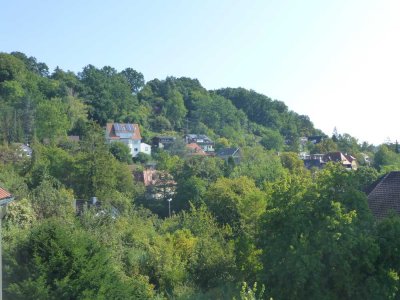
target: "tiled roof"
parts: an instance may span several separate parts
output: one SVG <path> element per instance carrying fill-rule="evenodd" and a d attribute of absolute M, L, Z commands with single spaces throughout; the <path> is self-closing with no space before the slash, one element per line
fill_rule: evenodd
<path fill-rule="evenodd" d="M 373 215 L 378 219 L 384 218 L 388 215 L 390 211 L 393 211 L 400 214 L 400 171 L 393 171 L 382 177 L 372 184 L 370 188 L 367 189 L 369 207 Z"/>
<path fill-rule="evenodd" d="M 106 126 L 106 132 L 107 138 L 114 140 L 117 140 L 121 138 L 118 136 L 116 131 L 123 133 L 127 134 L 132 133 L 131 138 L 131 139 L 136 140 L 141 140 L 141 136 L 139 126 L 138 124 L 122 123 L 107 123 Z"/>
<path fill-rule="evenodd" d="M 6 199 L 11 197 L 11 194 L 5 190 L 1 188 L 0 189 L 0 200 Z"/>
<path fill-rule="evenodd" d="M 189 150 L 191 154 L 196 155 L 207 155 L 205 151 L 196 143 L 189 143 L 191 144 L 187 144 L 186 146 Z"/>

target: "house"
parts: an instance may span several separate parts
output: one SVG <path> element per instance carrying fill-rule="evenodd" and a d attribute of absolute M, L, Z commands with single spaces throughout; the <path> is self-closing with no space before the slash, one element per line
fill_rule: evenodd
<path fill-rule="evenodd" d="M 129 147 L 132 157 L 135 157 L 141 152 L 151 155 L 151 146 L 147 144 L 141 142 L 142 138 L 138 124 L 122 123 L 107 123 L 106 128 L 106 139 L 108 143 L 117 142 L 115 141 L 121 142 L 125 144 Z"/>
<path fill-rule="evenodd" d="M 74 207 L 77 215 L 81 215 L 85 211 L 89 209 L 100 209 L 101 205 L 101 202 L 97 200 L 97 197 L 91 197 L 91 199 L 89 200 L 75 199 L 74 202 Z"/>
<path fill-rule="evenodd" d="M 324 154 L 314 154 L 310 155 L 304 155 L 300 158 L 303 160 L 304 164 L 304 165 L 307 169 L 316 168 L 322 168 L 325 164 L 324 158 Z"/>
<path fill-rule="evenodd" d="M 322 142 L 322 141 L 324 138 L 324 136 L 308 136 L 307 139 L 307 141 L 313 144 L 317 144 L 321 142 Z"/>
<path fill-rule="evenodd" d="M 324 162 L 327 163 L 331 161 L 335 162 L 340 163 L 347 169 L 352 170 L 357 170 L 357 165 L 356 160 L 353 156 L 339 152 L 330 152 L 326 154 L 325 154 L 323 158 Z"/>
<path fill-rule="evenodd" d="M 214 153 L 214 143 L 208 136 L 201 134 L 189 134 L 185 135 L 185 140 L 186 144 L 190 144 L 195 143 L 201 147 L 206 153 Z"/>
<path fill-rule="evenodd" d="M 367 188 L 366 192 L 368 200 L 368 204 L 371 211 L 373 215 L 376 219 L 380 219 L 384 218 L 390 214 L 390 212 L 394 212 L 400 215 L 400 171 L 392 171 L 379 179 Z"/>
<path fill-rule="evenodd" d="M 4 189 L 0 188 L 0 205 L 2 206 L 11 202 L 15 199 L 14 198 L 9 192 Z"/>
<path fill-rule="evenodd" d="M 143 183 L 146 188 L 146 194 L 147 198 L 159 200 L 164 200 L 170 198 L 172 198 L 175 194 L 177 184 L 172 175 L 165 171 L 161 171 L 153 169 L 144 169 L 146 170 L 134 172 L 134 177 L 136 181 Z"/>
<path fill-rule="evenodd" d="M 168 136 L 157 136 L 152 139 L 152 146 L 157 149 L 168 149 L 175 143 L 176 139 L 176 137 Z"/>
<path fill-rule="evenodd" d="M 110 214 L 112 218 L 116 218 L 120 214 L 118 210 L 118 209 L 111 205 L 109 206 L 109 210 L 104 208 L 102 205 L 101 201 L 98 201 L 97 197 L 91 197 L 90 200 L 76 199 L 74 201 L 74 206 L 77 217 L 78 216 L 82 215 L 85 211 L 91 210 L 95 212 L 97 217 L 99 215 Z"/>
<path fill-rule="evenodd" d="M 6 212 L 6 206 L 13 201 L 14 201 L 14 197 L 7 191 L 1 188 L 0 189 L 0 218 L 2 218 L 5 216 Z M 0 232 L 1 230 L 1 224 L 0 226 Z"/>
<path fill-rule="evenodd" d="M 190 156 L 198 155 L 202 156 L 206 156 L 208 154 L 202 149 L 204 148 L 200 147 L 197 143 L 191 143 L 186 145 L 187 153 Z"/>
<path fill-rule="evenodd" d="M 151 145 L 145 143 L 141 143 L 140 146 L 140 153 L 144 153 L 148 155 L 151 155 Z"/>
<path fill-rule="evenodd" d="M 322 154 L 302 155 L 300 158 L 303 160 L 305 167 L 309 169 L 314 168 L 323 168 L 326 163 L 330 162 L 341 163 L 346 169 L 351 170 L 356 170 L 357 168 L 356 158 L 350 155 L 339 152 L 328 152 L 330 153 Z"/>
<path fill-rule="evenodd" d="M 218 151 L 216 155 L 221 158 L 227 161 L 231 158 L 235 164 L 239 164 L 241 159 L 241 153 L 240 148 L 223 148 Z"/>

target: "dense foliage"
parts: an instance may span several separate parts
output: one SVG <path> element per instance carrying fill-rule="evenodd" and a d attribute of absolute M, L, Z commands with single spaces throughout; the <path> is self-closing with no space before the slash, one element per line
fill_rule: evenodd
<path fill-rule="evenodd" d="M 57 68 L 51 73 L 45 64 L 20 52 L 0 53 L 0 186 L 10 191 L 18 200 L 8 206 L 8 212 L 3 223 L 3 292 L 5 299 L 234 299 L 399 299 L 400 273 L 399 252 L 400 218 L 394 215 L 378 223 L 371 216 L 363 190 L 383 173 L 400 167 L 399 145 L 390 143 L 377 147 L 359 142 L 348 134 L 334 133 L 330 138 L 314 127 L 309 118 L 290 111 L 284 103 L 242 88 L 207 91 L 196 79 L 171 77 L 145 82 L 141 73 L 129 67 L 120 72 L 109 66 L 98 68 L 89 64 L 78 74 Z M 112 121 L 138 123 L 145 142 L 160 134 L 177 137 L 169 151 L 157 150 L 149 157 L 142 155 L 133 163 L 125 144 L 106 145 L 104 138 L 104 124 Z M 206 134 L 215 141 L 215 148 L 241 147 L 241 163 L 210 156 L 189 156 L 181 136 L 186 133 Z M 302 151 L 313 153 L 340 151 L 354 155 L 362 166 L 356 171 L 349 171 L 336 164 L 329 164 L 322 170 L 307 170 L 297 154 Z M 149 199 L 143 184 L 133 179 L 132 172 L 145 168 L 150 162 L 160 171 L 161 199 Z M 75 199 L 87 200 L 94 196 L 101 202 L 101 209 L 88 209 L 77 216 L 73 204 Z M 303 136 L 322 136 L 321 143 L 301 142 Z M 21 149 L 21 144 L 29 144 L 34 151 L 28 157 Z M 172 177 L 177 190 L 171 195 L 166 192 Z M 80 136 L 78 141 L 67 136 Z"/>

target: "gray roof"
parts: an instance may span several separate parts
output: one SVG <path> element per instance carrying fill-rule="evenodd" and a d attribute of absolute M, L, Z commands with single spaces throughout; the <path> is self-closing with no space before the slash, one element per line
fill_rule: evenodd
<path fill-rule="evenodd" d="M 217 156 L 232 156 L 236 154 L 239 150 L 239 148 L 222 148 L 224 149 L 220 149 L 217 153 Z"/>
<path fill-rule="evenodd" d="M 392 210 L 400 215 L 400 171 L 393 171 L 382 177 L 375 182 L 366 190 L 368 197 L 368 201 L 369 207 L 373 215 L 378 219 L 385 218 Z"/>

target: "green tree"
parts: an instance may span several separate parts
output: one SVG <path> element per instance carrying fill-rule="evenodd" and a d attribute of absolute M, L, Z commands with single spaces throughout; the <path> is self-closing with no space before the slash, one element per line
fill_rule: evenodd
<path fill-rule="evenodd" d="M 110 151 L 113 156 L 121 162 L 128 163 L 128 164 L 132 163 L 132 156 L 129 147 L 125 144 L 121 142 L 114 142 L 110 144 Z"/>
<path fill-rule="evenodd" d="M 7 299 L 133 299 L 149 299 L 153 297 L 153 293 L 148 283 L 137 278 L 126 278 L 115 264 L 106 248 L 87 233 L 63 221 L 53 219 L 40 224 L 32 229 L 25 239 L 21 239 L 15 244 L 15 248 L 6 248 L 5 259 L 7 264 L 12 266 L 5 275 L 6 283 L 4 293 Z"/>
<path fill-rule="evenodd" d="M 379 249 L 372 234 L 372 219 L 367 203 L 365 195 L 357 191 L 352 187 L 351 176 L 345 169 L 338 165 L 331 165 L 319 174 L 313 183 L 309 178 L 292 175 L 275 184 L 272 189 L 271 198 L 271 204 L 267 209 L 263 219 L 259 239 L 263 252 L 262 259 L 264 266 L 262 277 L 269 293 L 273 297 L 288 299 L 357 299 L 379 297 L 381 292 L 376 276 L 374 264 L 379 253 Z M 290 288 L 286 285 L 290 279 Z"/>
<path fill-rule="evenodd" d="M 131 90 L 132 93 L 137 94 L 144 85 L 145 83 L 143 74 L 131 68 L 127 68 L 120 73 L 125 77 L 128 82 L 130 86 Z"/>
<path fill-rule="evenodd" d="M 260 142 L 267 150 L 273 150 L 280 151 L 283 149 L 284 145 L 284 139 L 279 132 L 274 130 L 266 129 L 263 134 L 262 138 Z"/>
<path fill-rule="evenodd" d="M 51 101 L 45 101 L 39 104 L 36 111 L 36 131 L 37 135 L 40 140 L 47 138 L 54 142 L 56 138 L 66 136 L 68 131 L 70 128 L 70 123 L 67 117 L 66 112 L 66 108 L 64 104 L 58 99 L 54 99 Z"/>

